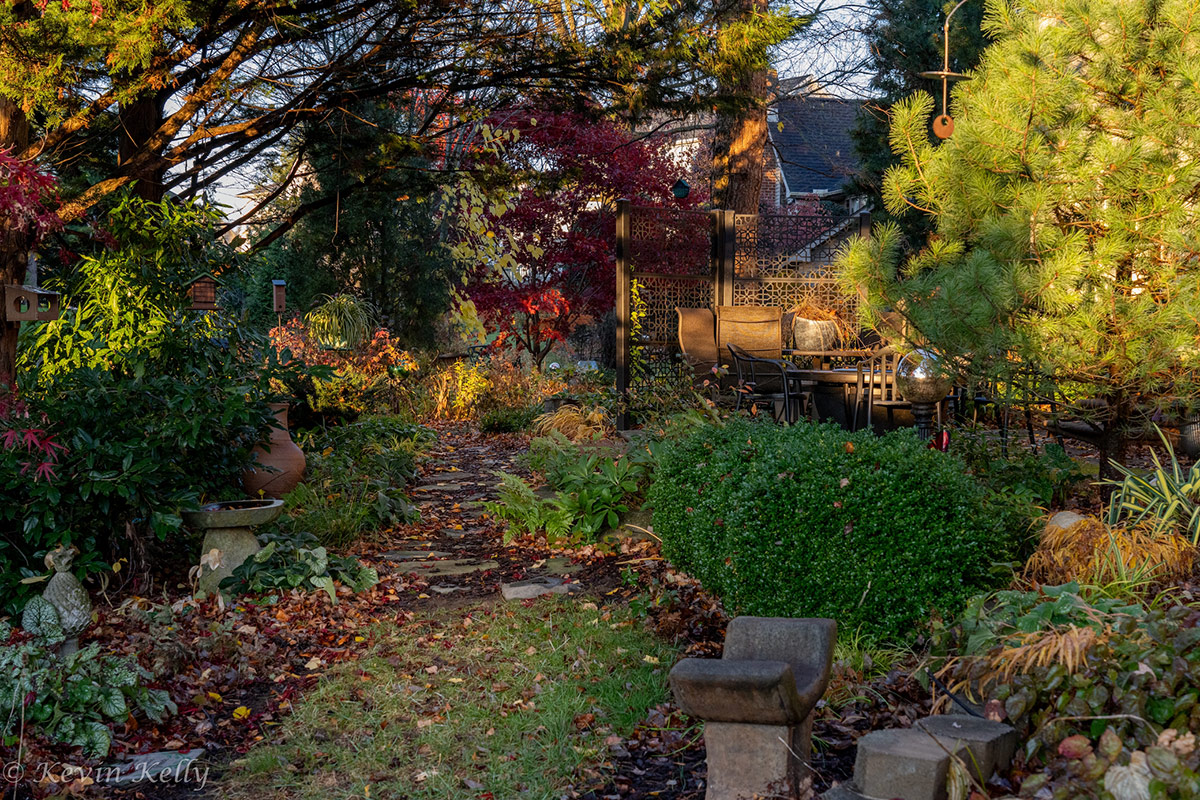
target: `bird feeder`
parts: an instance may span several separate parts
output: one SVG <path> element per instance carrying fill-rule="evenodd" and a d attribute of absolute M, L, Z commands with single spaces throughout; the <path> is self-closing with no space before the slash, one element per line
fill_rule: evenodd
<path fill-rule="evenodd" d="M 212 311 L 217 309 L 217 289 L 220 283 L 211 273 L 204 273 L 190 281 L 187 285 L 187 293 L 191 301 L 191 309 L 198 311 Z"/>
<path fill-rule="evenodd" d="M 60 314 L 60 297 L 58 293 L 36 287 L 13 284 L 3 285 L 3 303 L 0 309 L 0 319 L 9 323 L 15 323 L 33 321 L 50 321 L 58 319 Z"/>
<path fill-rule="evenodd" d="M 283 280 L 272 280 L 273 292 L 273 311 L 278 315 L 284 313 L 286 306 L 286 282 Z"/>
<path fill-rule="evenodd" d="M 949 63 L 949 29 L 951 18 L 968 0 L 962 0 L 948 13 L 944 25 L 944 60 L 942 70 L 922 72 L 920 76 L 925 78 L 942 81 L 942 113 L 933 121 L 933 129 L 936 136 L 941 139 L 947 139 L 952 135 L 954 128 L 954 120 L 948 113 L 948 87 L 950 82 L 970 80 L 969 76 L 951 71 Z"/>

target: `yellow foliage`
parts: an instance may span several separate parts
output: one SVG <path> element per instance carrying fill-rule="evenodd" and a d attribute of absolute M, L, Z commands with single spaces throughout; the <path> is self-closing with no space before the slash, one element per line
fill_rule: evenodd
<path fill-rule="evenodd" d="M 968 658 L 983 661 L 983 669 L 970 669 L 970 677 L 951 684 L 948 689 L 955 694 L 972 696 L 978 693 L 985 697 L 990 686 L 1009 682 L 1017 673 L 1024 674 L 1035 668 L 1061 664 L 1069 674 L 1073 674 L 1087 666 L 1088 654 L 1092 647 L 1108 638 L 1112 632 L 1106 624 L 1102 631 L 1095 628 L 1071 625 L 1063 627 L 1054 627 L 1027 633 L 1013 633 L 1015 643 L 993 650 L 987 655 Z M 947 681 L 955 674 L 962 659 L 954 656 L 939 672 L 939 677 Z M 933 708 L 935 713 L 949 706 L 950 698 L 944 694 L 935 701 Z"/>
<path fill-rule="evenodd" d="M 1047 526 L 1037 550 L 1025 565 L 1024 576 L 1028 580 L 1054 585 L 1076 581 L 1082 584 L 1102 586 L 1117 583 L 1172 583 L 1182 581 L 1192 572 L 1198 550 L 1177 533 L 1155 534 L 1153 522 L 1146 522 L 1130 528 L 1111 528 L 1089 516 L 1067 527 Z"/>
<path fill-rule="evenodd" d="M 536 435 L 546 435 L 553 431 L 557 430 L 569 439 L 576 442 L 611 434 L 615 428 L 604 407 L 596 406 L 586 410 L 572 405 L 566 405 L 553 412 L 541 415 L 534 420 L 533 429 Z"/>

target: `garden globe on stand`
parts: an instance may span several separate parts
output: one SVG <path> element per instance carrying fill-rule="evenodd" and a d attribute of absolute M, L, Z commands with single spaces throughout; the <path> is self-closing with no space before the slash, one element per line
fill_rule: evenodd
<path fill-rule="evenodd" d="M 952 382 L 939 371 L 939 359 L 931 352 L 917 349 L 900 358 L 896 368 L 896 385 L 903 398 L 912 404 L 912 412 L 915 420 L 919 439 L 927 439 L 932 435 L 933 421 L 937 407 L 948 395 L 952 387 Z"/>

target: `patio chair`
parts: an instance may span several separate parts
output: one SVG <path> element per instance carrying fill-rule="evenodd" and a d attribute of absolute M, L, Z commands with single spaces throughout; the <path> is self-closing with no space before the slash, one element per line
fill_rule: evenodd
<path fill-rule="evenodd" d="M 737 378 L 735 389 L 735 410 L 740 410 L 743 400 L 769 402 L 776 420 L 782 419 L 793 425 L 801 416 L 815 414 L 815 405 L 812 391 L 805 389 L 794 366 L 780 359 L 769 359 L 754 356 L 738 345 L 730 343 L 727 347 L 732 357 Z M 775 412 L 776 403 L 780 411 Z"/>
<path fill-rule="evenodd" d="M 895 377 L 900 355 L 893 347 L 883 347 L 867 359 L 859 363 L 857 368 L 856 397 L 851 430 L 858 430 L 859 411 L 865 406 L 865 421 L 868 428 L 872 426 L 873 410 L 876 406 L 884 407 L 887 412 L 889 429 L 894 427 L 894 409 L 899 408 L 911 408 L 911 403 L 902 398 L 896 386 Z"/>
<path fill-rule="evenodd" d="M 718 351 L 722 351 L 730 344 L 736 345 L 754 357 L 778 360 L 782 359 L 783 340 L 782 331 L 783 308 L 777 306 L 718 306 L 716 315 Z"/>
<path fill-rule="evenodd" d="M 676 307 L 678 321 L 677 336 L 682 356 L 693 372 L 695 381 L 698 385 L 713 377 L 712 369 L 718 364 L 719 358 L 716 337 L 716 320 L 714 312 L 709 308 L 692 308 Z"/>

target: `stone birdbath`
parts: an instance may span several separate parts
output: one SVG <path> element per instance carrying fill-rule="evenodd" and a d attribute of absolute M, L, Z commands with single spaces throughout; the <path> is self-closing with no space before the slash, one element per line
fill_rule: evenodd
<path fill-rule="evenodd" d="M 206 505 L 197 511 L 183 513 L 184 521 L 191 529 L 204 532 L 202 553 L 207 554 L 216 549 L 220 556 L 215 567 L 206 561 L 202 563 L 198 586 L 199 593 L 218 594 L 221 580 L 232 575 L 234 569 L 262 549 L 252 529 L 275 520 L 283 511 L 284 501 L 277 499 L 221 501 Z"/>

